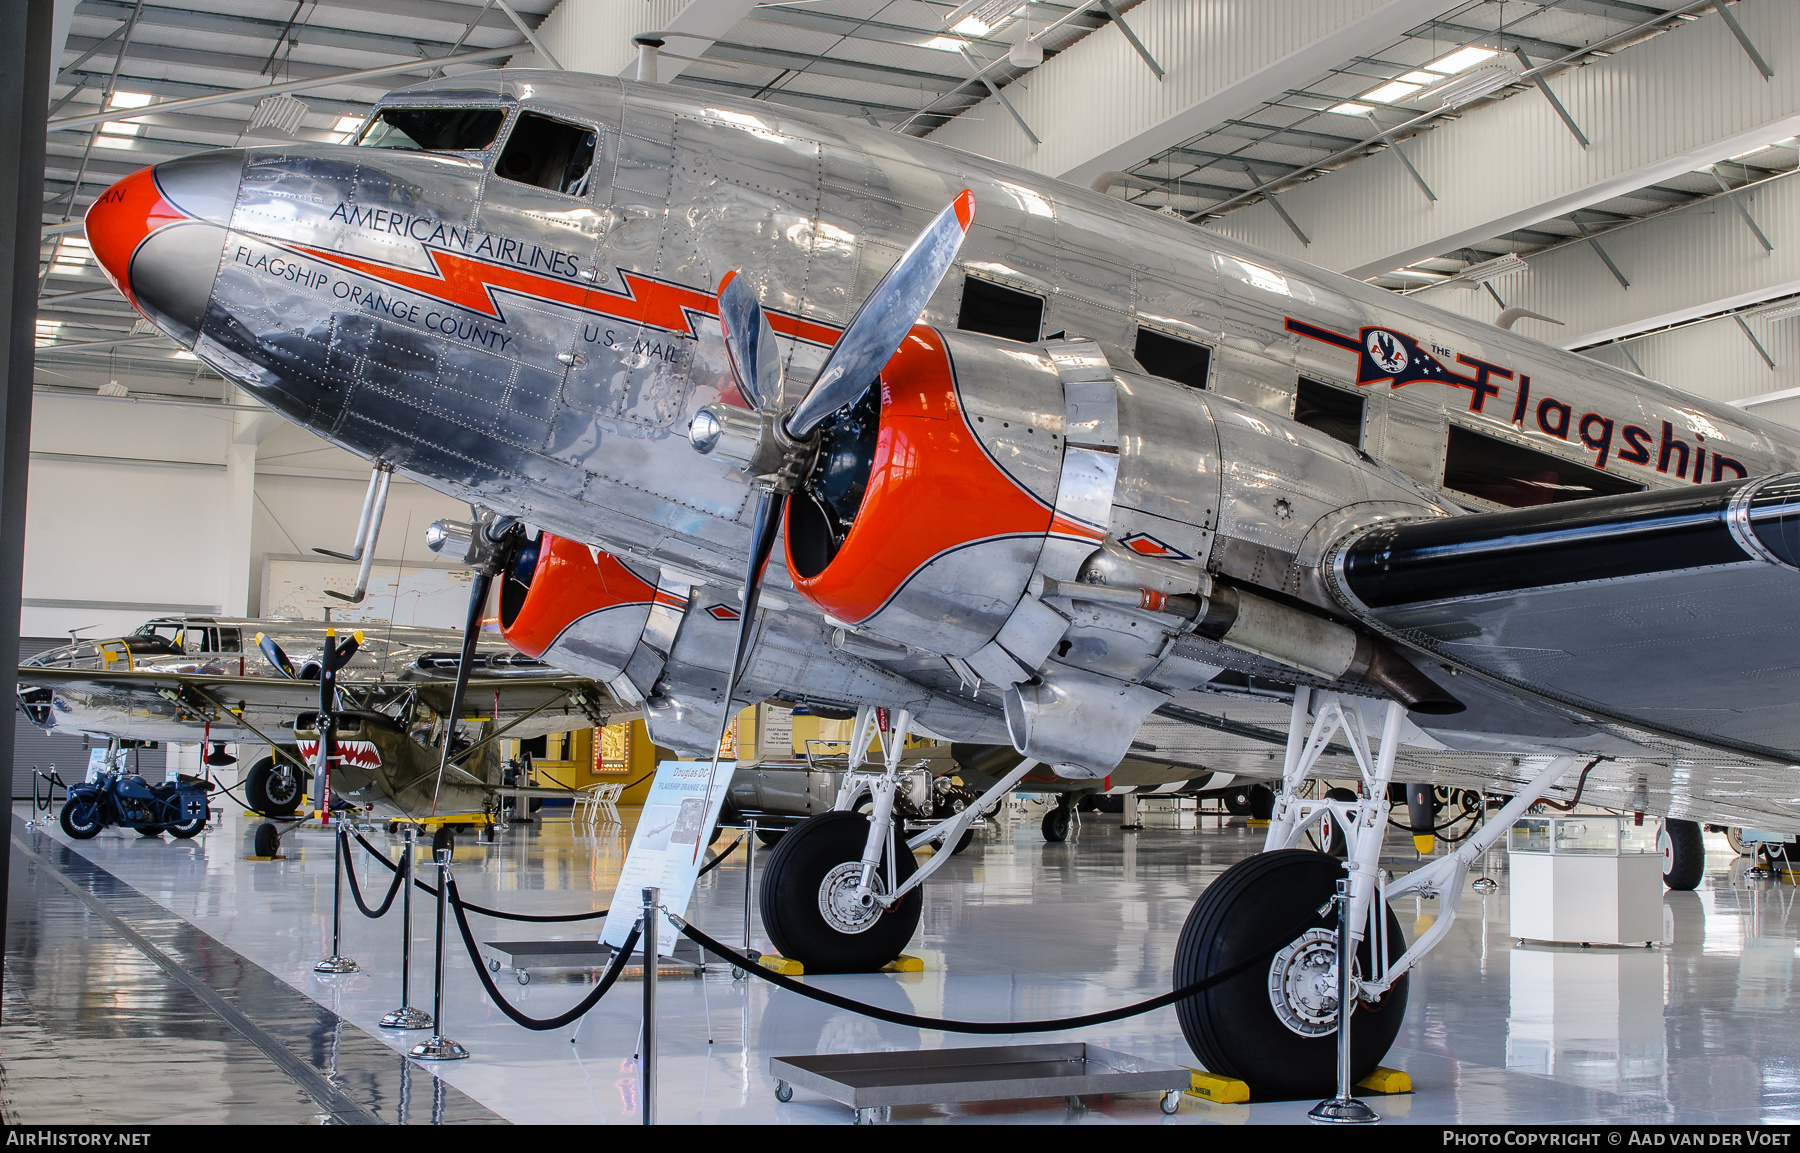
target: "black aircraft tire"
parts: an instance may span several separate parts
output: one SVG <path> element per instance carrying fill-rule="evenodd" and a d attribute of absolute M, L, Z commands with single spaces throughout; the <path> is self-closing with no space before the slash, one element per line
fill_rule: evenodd
<path fill-rule="evenodd" d="M 961 854 L 972 843 L 975 833 L 974 828 L 966 829 L 952 850 L 952 855 Z"/>
<path fill-rule="evenodd" d="M 1254 785 L 1248 789 L 1251 809 L 1250 818 L 1258 820 L 1270 820 L 1272 817 L 1275 799 L 1273 790 L 1264 785 Z"/>
<path fill-rule="evenodd" d="M 1248 1082 L 1255 1100 L 1318 1099 L 1335 1093 L 1337 1031 L 1307 1036 L 1289 1027 L 1276 1012 L 1269 992 L 1274 962 L 1255 965 L 1230 980 L 1177 1004 L 1178 1019 L 1190 1047 L 1208 1071 Z M 1204 891 L 1190 913 L 1179 937 L 1173 978 L 1178 988 L 1235 964 L 1330 898 L 1344 869 L 1334 857 L 1305 850 L 1282 850 L 1249 857 L 1228 869 Z M 1402 1023 L 1407 999 L 1407 978 L 1403 975 L 1376 1005 L 1359 1002 L 1352 1021 L 1353 1081 L 1369 1076 L 1392 1045 Z M 1386 912 L 1389 959 L 1397 960 L 1406 947 L 1397 918 L 1391 909 Z M 1359 954 L 1359 972 L 1369 972 L 1370 945 L 1365 940 Z M 1318 923 L 1335 936 L 1335 924 Z"/>
<path fill-rule="evenodd" d="M 860 861 L 870 824 L 863 814 L 833 811 L 813 817 L 786 832 L 773 851 L 763 873 L 759 901 L 764 926 L 779 955 L 800 961 L 807 973 L 873 972 L 896 959 L 916 931 L 923 911 L 922 887 L 913 890 L 895 907 L 879 914 L 867 926 L 851 932 L 827 919 L 825 885 L 835 869 Z M 903 882 L 917 870 L 916 862 L 902 840 L 898 841 L 897 883 Z"/>
<path fill-rule="evenodd" d="M 432 848 L 434 859 L 437 852 L 447 849 L 454 851 L 455 833 L 454 827 L 446 824 L 441 826 L 433 833 L 432 842 Z"/>
<path fill-rule="evenodd" d="M 253 852 L 255 856 L 268 858 L 278 855 L 280 844 L 279 832 L 274 824 L 265 821 L 256 828 L 253 841 Z"/>
<path fill-rule="evenodd" d="M 299 807 L 303 792 L 299 771 L 290 765 L 285 766 L 285 771 L 278 772 L 274 757 L 264 757 L 250 768 L 244 777 L 244 795 L 249 808 L 266 816 L 283 817 L 292 815 Z"/>
<path fill-rule="evenodd" d="M 1695 822 L 1670 818 L 1664 821 L 1658 836 L 1658 847 L 1662 854 L 1664 883 L 1668 889 L 1680 891 L 1694 890 L 1704 874 L 1704 844 L 1701 829 Z"/>
<path fill-rule="evenodd" d="M 1239 817 L 1247 817 L 1251 815 L 1253 807 L 1250 788 L 1245 787 L 1231 790 L 1223 795 L 1222 802 L 1228 814 Z"/>
<path fill-rule="evenodd" d="M 64 832 L 72 838 L 82 840 L 89 839 L 97 835 L 104 827 L 97 803 L 78 797 L 67 800 L 59 815 L 59 821 Z"/>
<path fill-rule="evenodd" d="M 772 848 L 780 842 L 786 830 L 779 830 L 759 829 L 756 834 L 757 840 L 766 847 Z"/>
<path fill-rule="evenodd" d="M 1041 831 L 1046 843 L 1061 843 L 1067 841 L 1072 821 L 1070 810 L 1059 805 L 1047 811 L 1041 823 Z"/>

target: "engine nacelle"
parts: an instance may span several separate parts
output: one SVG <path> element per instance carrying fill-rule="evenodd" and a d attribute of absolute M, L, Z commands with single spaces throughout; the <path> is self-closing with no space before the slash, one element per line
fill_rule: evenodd
<path fill-rule="evenodd" d="M 897 642 L 956 657 L 968 657 L 990 642 L 1012 615 L 1052 534 L 1076 535 L 1090 552 L 1104 535 L 1104 525 L 1058 524 L 1056 505 L 1064 448 L 1064 399 L 1056 363 L 1039 348 L 918 326 L 910 333 L 864 401 L 825 425 L 820 459 L 788 505 L 787 556 L 792 583 L 801 594 L 837 621 Z"/>
<path fill-rule="evenodd" d="M 605 682 L 619 676 L 632 656 L 659 594 L 653 577 L 646 577 L 610 554 L 546 532 L 518 552 L 504 572 L 499 605 L 502 635 L 515 649 L 571 673 Z M 678 599 L 673 607 L 685 607 Z"/>

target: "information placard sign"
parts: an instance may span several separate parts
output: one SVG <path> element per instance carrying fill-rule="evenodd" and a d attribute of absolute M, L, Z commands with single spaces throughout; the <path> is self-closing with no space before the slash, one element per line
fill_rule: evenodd
<path fill-rule="evenodd" d="M 736 762 L 689 761 L 672 760 L 659 763 L 620 873 L 600 939 L 602 943 L 621 947 L 642 910 L 642 888 L 660 886 L 663 906 L 678 915 L 685 915 L 704 857 L 701 851 L 710 841 L 727 793 Z M 665 919 L 660 921 L 660 955 L 668 955 L 675 945 L 676 929 Z"/>

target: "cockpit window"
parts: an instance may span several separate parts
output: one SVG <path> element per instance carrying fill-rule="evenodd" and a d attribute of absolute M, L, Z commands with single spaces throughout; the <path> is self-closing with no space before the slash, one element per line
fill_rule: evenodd
<path fill-rule="evenodd" d="M 477 151 L 485 149 L 493 142 L 505 117 L 504 110 L 496 108 L 386 108 L 379 111 L 358 140 L 357 145 L 363 147 L 429 151 Z"/>
<path fill-rule="evenodd" d="M 520 114 L 496 166 L 496 174 L 503 178 L 574 196 L 587 194 L 598 135 L 593 129 L 557 120 L 530 111 Z"/>

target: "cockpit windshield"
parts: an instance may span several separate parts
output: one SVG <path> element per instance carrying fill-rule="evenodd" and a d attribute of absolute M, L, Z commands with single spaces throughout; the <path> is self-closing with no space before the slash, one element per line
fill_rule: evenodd
<path fill-rule="evenodd" d="M 127 649 L 135 655 L 173 655 L 182 653 L 179 641 L 185 627 L 184 623 L 169 621 L 150 621 L 122 640 Z"/>
<path fill-rule="evenodd" d="M 471 108 L 433 107 L 429 108 L 384 108 L 378 112 L 357 141 L 357 146 L 403 150 L 463 152 L 484 150 L 492 143 L 505 117 L 505 110 L 497 108 Z"/>

